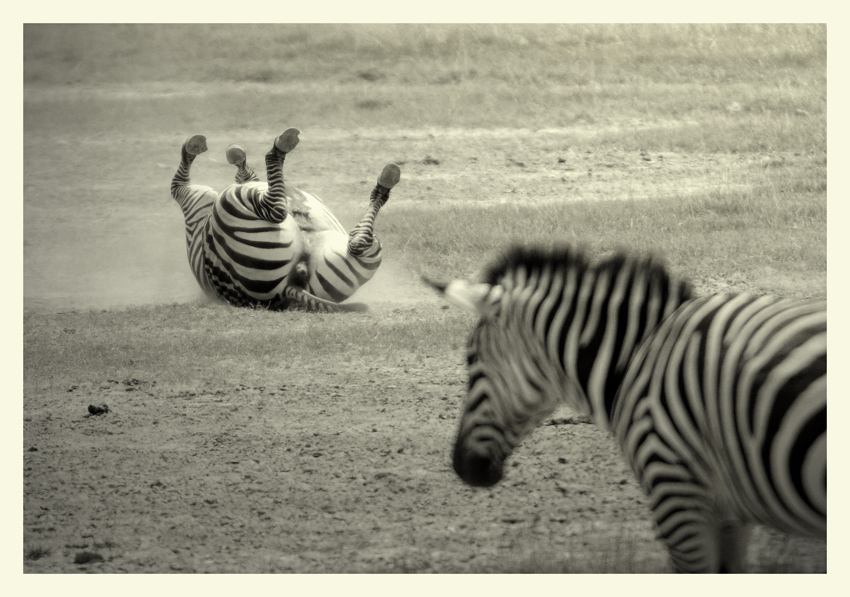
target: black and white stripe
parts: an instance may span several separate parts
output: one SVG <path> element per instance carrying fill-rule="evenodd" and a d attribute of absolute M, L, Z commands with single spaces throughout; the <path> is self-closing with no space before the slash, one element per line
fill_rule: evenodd
<path fill-rule="evenodd" d="M 360 223 L 348 234 L 333 214 L 317 196 L 283 183 L 283 161 L 298 142 L 298 130 L 290 129 L 277 139 L 265 158 L 268 183 L 260 182 L 238 145 L 227 149 L 228 160 L 237 166 L 236 183 L 219 193 L 208 187 L 190 184 L 189 171 L 195 157 L 206 151 L 206 139 L 200 135 L 189 137 L 181 151 L 181 162 L 172 181 L 171 194 L 183 211 L 186 224 L 187 249 L 191 270 L 204 291 L 233 305 L 282 309 L 295 305 L 312 310 L 330 311 L 356 309 L 360 306 L 338 304 L 350 297 L 375 274 L 382 260 L 382 246 L 373 232 L 375 216 L 388 199 L 390 190 L 399 180 L 399 168 L 391 163 L 385 167 L 371 196 L 369 206 Z"/>
<path fill-rule="evenodd" d="M 690 286 L 671 277 L 660 262 L 621 254 L 593 265 L 574 249 L 549 251 L 517 248 L 492 265 L 481 285 L 456 281 L 441 287 L 448 299 L 481 315 L 468 343 L 469 385 L 454 452 L 454 470 L 471 485 L 490 486 L 501 480 L 504 461 L 534 427 L 562 403 L 593 417 L 596 423 L 612 431 L 649 498 L 653 517 L 677 572 L 741 571 L 750 525 L 759 524 L 802 536 L 826 538 L 826 302 L 726 294 L 694 299 Z"/>

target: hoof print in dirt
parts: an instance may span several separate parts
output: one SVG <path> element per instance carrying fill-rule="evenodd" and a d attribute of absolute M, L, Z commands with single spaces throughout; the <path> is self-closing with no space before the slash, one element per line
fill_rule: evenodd
<path fill-rule="evenodd" d="M 103 562 L 104 560 L 103 556 L 98 553 L 94 552 L 83 551 L 76 554 L 74 561 L 75 564 L 85 564 L 95 562 Z"/>
<path fill-rule="evenodd" d="M 101 415 L 109 412 L 109 408 L 105 403 L 99 406 L 91 405 L 88 406 L 88 412 L 92 415 Z"/>

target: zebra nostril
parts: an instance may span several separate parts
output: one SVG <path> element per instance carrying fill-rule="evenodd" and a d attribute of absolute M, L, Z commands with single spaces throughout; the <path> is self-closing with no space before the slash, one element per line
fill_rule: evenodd
<path fill-rule="evenodd" d="M 470 485 L 478 487 L 489 487 L 498 483 L 502 479 L 503 460 L 500 451 L 487 444 L 478 444 L 474 446 L 464 445 L 466 442 L 457 442 L 455 449 L 453 463 L 455 471 L 462 480 Z"/>

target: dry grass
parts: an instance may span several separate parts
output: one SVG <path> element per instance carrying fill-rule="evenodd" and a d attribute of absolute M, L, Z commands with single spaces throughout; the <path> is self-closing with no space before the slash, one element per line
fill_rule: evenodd
<path fill-rule="evenodd" d="M 350 128 L 603 126 L 609 122 L 676 120 L 699 122 L 700 128 L 657 136 L 614 137 L 609 142 L 663 150 L 714 151 L 757 151 L 795 145 L 804 151 L 823 150 L 826 136 L 826 29 L 816 25 L 664 25 L 356 25 L 187 26 L 183 25 L 28 25 L 25 29 L 24 66 L 25 85 L 34 88 L 55 84 L 79 93 L 79 100 L 66 106 L 69 114 L 63 125 L 84 121 L 92 94 L 103 98 L 96 121 L 86 122 L 87 133 L 112 131 L 116 125 L 140 132 L 155 126 L 185 130 L 215 121 L 225 129 L 243 130 L 266 127 L 270 120 L 301 123 L 305 128 L 332 127 Z M 27 104 L 24 118 L 52 121 L 59 115 Z M 125 87 L 144 80 L 154 97 L 136 95 Z M 123 122 L 132 111 L 134 123 Z"/>

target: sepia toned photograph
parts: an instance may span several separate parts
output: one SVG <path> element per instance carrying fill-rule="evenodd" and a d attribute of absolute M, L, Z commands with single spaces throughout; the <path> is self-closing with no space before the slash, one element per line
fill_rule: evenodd
<path fill-rule="evenodd" d="M 23 24 L 23 574 L 519 574 L 826 573 L 827 24 L 815 23 L 526 24 L 35 24 Z"/>

